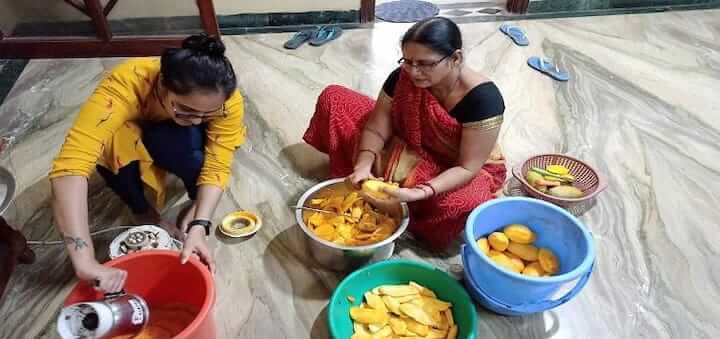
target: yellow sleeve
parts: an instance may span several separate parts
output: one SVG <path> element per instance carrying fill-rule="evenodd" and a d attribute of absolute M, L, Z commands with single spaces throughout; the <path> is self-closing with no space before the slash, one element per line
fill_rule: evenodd
<path fill-rule="evenodd" d="M 137 67 L 137 62 L 129 61 L 115 68 L 108 77 L 103 80 L 81 109 L 58 155 L 53 162 L 49 177 L 54 178 L 73 175 L 89 177 L 102 153 L 104 146 L 112 137 L 115 132 L 123 123 L 139 118 L 141 98 L 146 96 L 151 87 L 151 75 L 145 74 L 147 70 Z"/>
<path fill-rule="evenodd" d="M 225 108 L 228 114 L 224 118 L 211 121 L 207 131 L 207 137 L 205 149 L 205 161 L 198 180 L 198 185 L 208 184 L 217 186 L 224 189 L 227 185 L 231 170 L 231 165 L 234 157 L 234 153 L 237 148 L 244 143 L 246 134 L 246 128 L 243 121 L 244 115 L 244 105 L 242 95 L 236 91 L 225 104 Z"/>

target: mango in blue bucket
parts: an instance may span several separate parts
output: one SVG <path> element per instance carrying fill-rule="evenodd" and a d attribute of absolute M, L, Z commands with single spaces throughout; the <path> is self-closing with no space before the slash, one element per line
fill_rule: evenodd
<path fill-rule="evenodd" d="M 552 250 L 545 248 L 537 248 L 533 244 L 537 237 L 533 231 L 527 226 L 518 224 L 513 224 L 505 227 L 502 232 L 493 232 L 487 237 L 482 237 L 477 239 L 477 243 L 481 250 L 494 264 L 507 270 L 529 276 L 541 277 L 544 276 L 550 276 L 559 272 L 560 265 L 557 257 Z"/>
<path fill-rule="evenodd" d="M 359 306 L 350 309 L 354 332 L 351 339 L 366 339 L 423 338 L 456 339 L 458 329 L 453 317 L 451 303 L 440 300 L 432 290 L 414 282 L 405 285 L 385 285 L 377 287 L 365 293 L 363 303 Z"/>

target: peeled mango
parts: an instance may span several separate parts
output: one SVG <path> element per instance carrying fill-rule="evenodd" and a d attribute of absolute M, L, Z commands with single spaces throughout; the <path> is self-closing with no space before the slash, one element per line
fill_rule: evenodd
<path fill-rule="evenodd" d="M 504 251 L 506 250 L 508 246 L 510 241 L 506 235 L 507 234 L 505 234 L 501 232 L 494 232 L 488 237 L 488 241 L 491 247 L 496 250 L 500 252 Z"/>
<path fill-rule="evenodd" d="M 540 265 L 544 271 L 550 274 L 556 274 L 559 270 L 559 262 L 557 258 L 554 253 L 550 250 L 545 248 L 541 248 L 538 252 L 538 261 Z"/>
<path fill-rule="evenodd" d="M 518 224 L 513 224 L 506 227 L 503 232 L 511 241 L 521 244 L 530 244 L 534 242 L 536 238 L 535 233 L 531 229 L 524 225 Z"/>
<path fill-rule="evenodd" d="M 538 277 L 544 276 L 547 274 L 542 268 L 539 263 L 540 262 L 534 262 L 527 265 L 522 272 L 523 275 Z"/>
<path fill-rule="evenodd" d="M 481 238 L 477 240 L 477 244 L 480 248 L 483 253 L 487 255 L 489 253 L 490 249 L 488 241 L 488 239 L 484 237 Z"/>
<path fill-rule="evenodd" d="M 523 260 L 531 262 L 538 260 L 538 248 L 533 245 L 527 244 L 522 244 L 511 241 L 508 246 L 507 251 L 519 257 Z"/>
<path fill-rule="evenodd" d="M 525 266 L 525 264 L 521 258 L 511 253 L 506 252 L 505 254 L 508 258 L 513 267 L 512 270 L 518 273 L 520 273 L 524 270 Z"/>
<path fill-rule="evenodd" d="M 512 271 L 516 271 L 516 267 L 515 265 L 509 257 L 502 253 L 498 255 L 492 256 L 490 257 L 493 262 L 502 267 Z"/>
<path fill-rule="evenodd" d="M 549 189 L 549 194 L 561 198 L 580 198 L 585 194 L 581 190 L 576 187 L 572 186 L 557 186 Z"/>
<path fill-rule="evenodd" d="M 393 184 L 378 180 L 365 180 L 361 186 L 361 190 L 369 195 L 381 200 L 389 198 L 389 195 L 384 190 L 392 191 L 398 188 L 398 184 Z"/>
<path fill-rule="evenodd" d="M 505 227 L 503 232 L 493 232 L 486 238 L 480 238 L 476 241 L 481 250 L 495 265 L 508 270 L 528 276 L 541 277 L 550 276 L 559 273 L 560 269 L 560 264 L 558 258 L 550 249 L 537 247 L 533 244 L 537 238 L 535 233 L 527 226 L 519 224 L 512 224 Z"/>

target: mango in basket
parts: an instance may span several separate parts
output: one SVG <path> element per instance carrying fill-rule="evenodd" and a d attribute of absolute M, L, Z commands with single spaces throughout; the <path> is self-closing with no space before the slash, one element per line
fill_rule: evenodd
<path fill-rule="evenodd" d="M 560 186 L 553 187 L 549 189 L 549 194 L 561 198 L 579 198 L 584 195 L 583 191 L 573 186 L 564 185 Z"/>
<path fill-rule="evenodd" d="M 388 199 L 389 195 L 383 190 L 387 190 L 391 191 L 397 189 L 399 185 L 385 182 L 378 180 L 367 180 L 362 183 L 361 187 L 362 191 L 371 196 L 377 199 Z"/>
<path fill-rule="evenodd" d="M 488 241 L 491 247 L 495 250 L 501 252 L 506 250 L 509 244 L 509 240 L 505 233 L 499 232 L 494 232 L 488 237 Z"/>
<path fill-rule="evenodd" d="M 503 232 L 510 240 L 516 243 L 523 244 L 530 244 L 534 242 L 536 238 L 535 233 L 528 227 L 524 225 L 518 224 L 513 224 L 506 227 Z"/>

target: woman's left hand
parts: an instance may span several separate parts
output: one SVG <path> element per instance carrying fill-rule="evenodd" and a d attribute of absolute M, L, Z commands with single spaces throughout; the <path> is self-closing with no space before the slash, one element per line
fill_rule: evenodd
<path fill-rule="evenodd" d="M 213 274 L 215 271 L 215 264 L 211 254 L 210 253 L 205 236 L 205 230 L 201 227 L 193 227 L 189 232 L 184 242 L 183 249 L 181 256 L 181 263 L 184 264 L 188 261 L 189 257 L 194 254 L 198 256 L 203 263 L 209 268 Z"/>
<path fill-rule="evenodd" d="M 392 190 L 384 189 L 384 192 L 390 196 L 390 197 L 398 202 L 412 202 L 425 199 L 427 196 L 426 192 L 419 188 L 398 188 Z"/>

